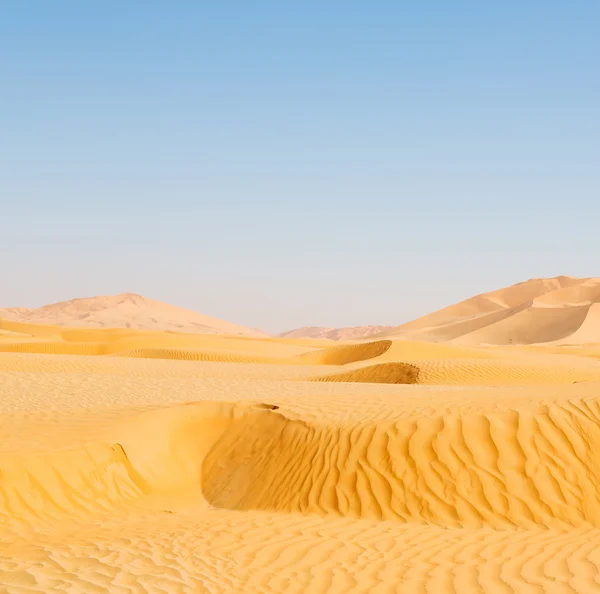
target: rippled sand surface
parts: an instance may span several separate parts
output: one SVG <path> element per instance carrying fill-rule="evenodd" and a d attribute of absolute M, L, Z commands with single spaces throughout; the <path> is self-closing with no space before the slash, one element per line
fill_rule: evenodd
<path fill-rule="evenodd" d="M 75 330 L 10 323 L 0 334 L 0 592 L 110 592 L 241 592 L 564 593 L 600 592 L 600 347 L 592 345 L 566 348 L 476 347 L 387 340 L 330 345 L 308 340 L 238 338 L 124 330 Z"/>

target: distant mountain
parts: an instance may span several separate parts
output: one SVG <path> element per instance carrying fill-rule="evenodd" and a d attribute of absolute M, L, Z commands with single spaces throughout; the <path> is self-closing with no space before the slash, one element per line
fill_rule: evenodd
<path fill-rule="evenodd" d="M 561 276 L 552 278 L 537 278 L 494 291 L 478 295 L 382 333 L 377 337 L 461 343 L 473 345 L 478 344 L 506 345 L 513 344 L 531 344 L 552 342 L 566 344 L 600 343 L 600 279 Z"/>
<path fill-rule="evenodd" d="M 566 276 L 549 278 L 536 278 L 487 293 L 480 294 L 399 326 L 364 326 L 345 328 L 315 327 L 305 327 L 283 333 L 278 336 L 299 338 L 304 337 L 337 340 L 347 340 L 367 338 L 385 338 L 453 343 L 474 345 L 479 344 L 503 345 L 548 343 L 567 344 L 600 343 L 600 278 L 581 278 Z"/>
<path fill-rule="evenodd" d="M 65 326 L 111 327 L 177 331 L 262 337 L 269 335 L 255 329 L 243 327 L 189 310 L 150 299 L 137 294 L 124 293 L 113 296 L 102 296 L 74 299 L 44 306 L 36 309 L 18 308 L 0 309 L 0 317 L 12 321 Z"/>
<path fill-rule="evenodd" d="M 399 326 L 361 326 L 340 328 L 322 327 L 305 327 L 282 333 L 279 337 L 341 340 L 357 340 L 376 337 L 467 344 L 487 344 L 498 345 L 546 343 L 551 342 L 565 344 L 600 343 L 600 278 L 581 278 L 560 276 L 552 278 L 536 278 L 504 288 L 475 296 Z M 240 326 L 195 312 L 149 299 L 137 294 L 125 293 L 120 295 L 82 298 L 44 306 L 36 309 L 18 308 L 0 309 L 0 318 L 14 321 L 67 326 L 112 327 L 164 330 L 259 337 L 269 336 L 259 330 Z"/>
<path fill-rule="evenodd" d="M 277 335 L 283 338 L 309 338 L 339 340 L 350 340 L 359 339 L 371 336 L 393 328 L 393 326 L 362 326 L 339 328 L 335 328 L 312 326 L 291 330 Z"/>

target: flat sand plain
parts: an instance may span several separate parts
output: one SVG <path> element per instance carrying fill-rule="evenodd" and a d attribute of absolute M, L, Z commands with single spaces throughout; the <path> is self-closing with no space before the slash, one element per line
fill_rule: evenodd
<path fill-rule="evenodd" d="M 347 593 L 600 593 L 600 345 L 533 347 L 481 347 L 394 340 L 374 340 L 355 343 L 197 335 L 137 330 L 73 329 L 0 321 L 0 592 L 135 593 Z"/>

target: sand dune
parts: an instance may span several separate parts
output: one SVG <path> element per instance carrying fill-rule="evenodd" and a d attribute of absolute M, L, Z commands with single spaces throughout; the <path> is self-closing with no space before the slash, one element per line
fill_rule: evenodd
<path fill-rule="evenodd" d="M 577 344 L 582 342 L 600 343 L 600 318 L 597 307 L 600 303 L 600 279 L 561 276 L 547 279 L 533 279 L 519 284 L 476 296 L 400 326 L 361 326 L 344 328 L 306 327 L 282 333 L 278 337 L 290 340 L 318 340 L 322 345 L 326 340 L 350 341 L 392 338 L 411 341 L 449 342 L 468 345 L 505 345 L 554 343 Z M 17 308 L 0 310 L 0 341 L 6 341 L 7 332 L 41 335 L 40 326 L 47 326 L 46 336 L 72 342 L 78 340 L 56 332 L 56 326 L 71 327 L 70 333 L 76 337 L 76 327 L 87 327 L 218 334 L 255 338 L 268 336 L 258 330 L 246 328 L 133 294 L 126 293 L 122 295 L 79 299 L 45 306 L 37 309 Z M 61 352 L 93 354 L 92 347 L 63 347 Z M 29 330 L 27 324 L 33 324 L 37 327 Z M 83 338 L 87 342 L 95 342 L 90 338 Z"/>
<path fill-rule="evenodd" d="M 302 340 L 187 334 L 130 329 L 70 328 L 3 321 L 0 354 L 0 529 L 0 591 L 17 592 L 348 592 L 428 593 L 591 592 L 598 590 L 600 530 L 600 350 L 589 345 L 483 346 L 389 339 L 336 343 Z M 494 298 L 508 311 L 517 309 L 513 293 Z M 585 320 L 593 321 L 597 309 L 589 304 Z M 562 309 L 586 309 L 581 303 Z M 584 323 L 579 335 L 588 337 Z"/>
<path fill-rule="evenodd" d="M 12 321 L 65 326 L 109 327 L 211 333 L 253 336 L 267 336 L 256 329 L 246 328 L 178 307 L 149 299 L 137 294 L 124 293 L 116 296 L 101 296 L 86 298 L 80 298 L 48 305 L 35 309 L 20 308 L 0 309 L 0 318 Z"/>
<path fill-rule="evenodd" d="M 313 342 L 277 341 L 222 335 L 216 336 L 123 329 L 92 330 L 88 329 L 65 329 L 58 327 L 0 320 L 0 329 L 9 329 L 8 333 L 0 343 L 0 352 L 113 356 L 159 359 L 171 359 L 249 363 L 293 363 L 299 365 L 340 365 L 373 357 L 380 355 L 392 345 L 391 341 L 382 341 L 364 344 L 338 345 L 324 349 Z"/>
<path fill-rule="evenodd" d="M 600 438 L 596 407 L 553 405 L 531 417 L 517 410 L 504 413 L 462 413 L 458 408 L 452 418 L 437 416 L 432 418 L 410 417 L 392 422 L 358 423 L 345 427 L 321 428 L 287 421 L 281 411 L 264 411 L 252 418 L 252 427 L 260 429 L 252 433 L 241 423 L 232 423 L 209 452 L 202 466 L 202 491 L 208 502 L 220 508 L 318 514 L 404 522 L 425 522 L 446 527 L 559 527 L 599 525 L 600 504 L 595 454 L 589 450 L 581 458 L 576 449 L 589 446 L 573 430 L 573 419 L 584 429 L 592 449 Z M 528 476 L 524 470 L 532 460 L 545 462 L 542 469 Z M 196 477 L 200 467 L 193 466 L 188 476 Z"/>
<path fill-rule="evenodd" d="M 465 344 L 488 344 L 497 345 L 546 343 L 550 342 L 577 343 L 583 341 L 600 343 L 600 325 L 596 307 L 600 302 L 600 279 L 563 277 L 547 279 L 534 279 L 506 288 L 476 296 L 380 334 L 375 337 L 435 341 L 449 341 Z"/>
<path fill-rule="evenodd" d="M 319 377 L 316 381 L 357 382 L 403 384 L 450 385 L 463 386 L 552 385 L 571 384 L 581 382 L 600 382 L 600 368 L 595 366 L 591 367 L 583 366 L 574 368 L 571 364 L 563 365 L 556 363 L 551 364 L 519 363 L 504 360 L 492 361 L 462 359 L 460 360 L 440 360 L 426 361 L 414 360 L 410 362 L 382 363 L 365 367 L 356 368 L 350 371 Z"/>
<path fill-rule="evenodd" d="M 311 338 L 335 340 L 353 340 L 362 338 L 366 338 L 393 328 L 393 326 L 376 325 L 372 326 L 359 326 L 340 328 L 336 328 L 312 326 L 304 327 L 281 333 L 278 336 L 282 338 Z"/>
<path fill-rule="evenodd" d="M 583 342 L 600 343 L 600 320 L 598 320 L 597 307 L 600 303 L 600 278 L 559 277 L 535 279 L 473 297 L 397 327 L 385 326 L 365 326 L 345 328 L 305 327 L 279 334 L 283 337 L 309 337 L 336 340 L 352 340 L 385 338 L 478 345 L 538 344 L 552 342 L 577 344 Z"/>
<path fill-rule="evenodd" d="M 314 381 L 327 382 L 346 382 L 401 384 L 415 384 L 420 383 L 421 368 L 414 364 L 397 362 L 398 363 L 381 363 L 347 371 L 319 377 Z"/>

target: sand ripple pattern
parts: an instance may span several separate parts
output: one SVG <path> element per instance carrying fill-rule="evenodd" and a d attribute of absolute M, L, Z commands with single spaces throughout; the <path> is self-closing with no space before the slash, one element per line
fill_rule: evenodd
<path fill-rule="evenodd" d="M 520 593 L 600 593 L 600 367 L 593 347 L 578 349 L 561 347 L 485 348 L 383 340 L 333 346 L 245 338 L 184 336 L 153 332 L 68 330 L 45 327 L 36 335 L 15 337 L 13 328 L 0 336 L 0 349 L 0 363 L 0 592 L 242 593 Z"/>
<path fill-rule="evenodd" d="M 533 412 L 510 411 L 491 415 L 458 414 L 427 418 L 405 418 L 394 423 L 361 424 L 322 428 L 299 421 L 285 420 L 278 410 L 263 415 L 252 424 L 260 429 L 251 432 L 229 429 L 208 455 L 202 467 L 205 498 L 213 505 L 226 508 L 327 514 L 403 522 L 429 523 L 445 527 L 533 527 L 600 526 L 600 412 L 598 404 L 572 403 L 555 405 Z"/>
<path fill-rule="evenodd" d="M 163 514 L 159 521 L 140 516 L 116 516 L 104 526 L 77 530 L 58 536 L 38 534 L 34 542 L 25 535 L 0 542 L 0 578 L 4 592 L 74 592 L 85 594 L 108 592 L 120 594 L 145 593 L 222 594 L 328 593 L 393 594 L 469 593 L 484 594 L 590 594 L 600 590 L 600 530 L 594 529 L 565 532 L 554 530 L 447 530 L 436 527 L 273 514 L 234 514 L 215 511 L 203 518 L 190 514 Z"/>
<path fill-rule="evenodd" d="M 573 366 L 558 363 L 554 365 L 531 364 L 511 361 L 498 360 L 494 361 L 478 359 L 438 359 L 434 360 L 415 360 L 407 362 L 382 363 L 318 377 L 314 381 L 327 382 L 351 382 L 438 385 L 473 386 L 500 386 L 555 385 L 594 381 L 600 381 L 600 369 L 597 365 Z"/>
<path fill-rule="evenodd" d="M 20 498 L 3 490 L 4 532 L 0 533 L 0 582 L 5 591 L 150 592 L 426 592 L 593 592 L 600 588 L 600 519 L 598 470 L 599 408 L 587 401 L 570 401 L 538 410 L 489 415 L 461 414 L 454 418 L 400 419 L 393 423 L 343 425 L 334 428 L 287 418 L 284 408 L 264 403 L 233 404 L 209 402 L 146 412 L 133 416 L 120 425 L 125 445 L 22 460 L 6 457 L 2 461 L 3 484 L 22 485 Z M 170 511 L 167 497 L 164 509 L 150 512 L 133 504 L 152 492 L 196 486 L 212 507 Z M 107 518 L 99 524 L 89 520 L 101 513 Z M 140 440 L 151 429 L 152 442 Z"/>

